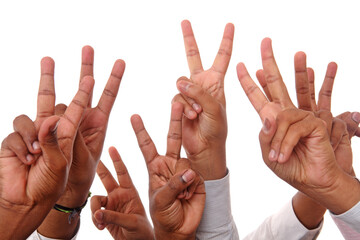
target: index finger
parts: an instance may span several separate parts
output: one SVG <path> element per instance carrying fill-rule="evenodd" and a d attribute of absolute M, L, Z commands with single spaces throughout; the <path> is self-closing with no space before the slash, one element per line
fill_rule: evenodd
<path fill-rule="evenodd" d="M 271 95 L 273 101 L 280 104 L 282 108 L 294 107 L 293 103 L 292 103 L 280 73 L 273 54 L 272 44 L 270 38 L 264 38 L 261 44 L 261 49 L 262 63 L 265 77 L 269 91 Z"/>
<path fill-rule="evenodd" d="M 216 57 L 212 66 L 212 67 L 215 71 L 225 75 L 226 72 L 231 58 L 233 44 L 234 32 L 234 25 L 230 23 L 228 23 L 225 28 L 222 41 Z"/>
<path fill-rule="evenodd" d="M 116 169 L 117 176 L 120 186 L 125 188 L 129 188 L 133 187 L 132 181 L 127 169 L 123 161 L 122 160 L 120 155 L 115 147 L 110 147 L 109 149 L 109 153 L 114 165 L 115 171 Z"/>
<path fill-rule="evenodd" d="M 263 121 L 266 117 L 261 115 L 261 111 L 265 106 L 265 105 L 269 103 L 268 99 L 265 96 L 249 75 L 248 71 L 243 63 L 239 63 L 237 66 L 237 72 L 238 78 L 243 89 L 248 98 L 255 109 Z"/>
<path fill-rule="evenodd" d="M 48 57 L 44 57 L 41 61 L 41 75 L 38 94 L 37 103 L 37 114 L 35 122 L 36 129 L 38 131 L 42 122 L 48 117 L 54 115 L 55 103 L 55 98 L 54 75 L 54 66 L 55 64 L 52 58 Z"/>
<path fill-rule="evenodd" d="M 188 20 L 184 20 L 181 24 L 184 42 L 187 59 L 188 64 L 191 75 L 194 75 L 198 73 L 203 71 L 203 67 L 202 65 L 198 47 L 195 39 L 191 24 Z"/>
<path fill-rule="evenodd" d="M 96 171 L 106 190 L 108 194 L 118 187 L 118 184 L 110 172 L 106 167 L 101 160 L 100 160 Z"/>
<path fill-rule="evenodd" d="M 73 124 L 74 127 L 73 131 L 77 131 L 78 126 L 82 117 L 84 111 L 88 103 L 94 84 L 94 79 L 89 76 L 85 76 L 81 82 L 77 93 L 63 115 L 64 118 Z M 70 136 L 75 136 L 75 132 L 71 134 L 69 131 Z"/>
<path fill-rule="evenodd" d="M 81 64 L 80 81 L 86 76 L 90 76 L 93 77 L 93 72 L 94 54 L 94 49 L 90 46 L 84 46 L 82 49 L 82 60 Z M 88 107 L 91 107 L 92 97 L 92 93 L 91 96 L 89 100 Z"/>
<path fill-rule="evenodd" d="M 318 105 L 318 109 L 320 110 L 324 110 L 331 111 L 331 99 L 334 81 L 336 75 L 337 69 L 337 64 L 334 62 L 332 62 L 328 64 L 325 78 L 320 91 L 319 94 Z"/>
<path fill-rule="evenodd" d="M 140 116 L 138 115 L 133 115 L 131 118 L 131 122 L 132 126 L 137 138 L 138 142 L 138 144 L 141 150 L 147 165 L 158 155 L 155 145 L 147 132 L 145 128 L 142 120 Z"/>

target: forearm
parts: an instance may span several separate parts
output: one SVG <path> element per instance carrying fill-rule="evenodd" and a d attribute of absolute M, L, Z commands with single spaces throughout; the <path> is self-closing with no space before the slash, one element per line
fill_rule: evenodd
<path fill-rule="evenodd" d="M 299 220 L 295 214 L 292 202 L 289 202 L 278 212 L 269 217 L 254 231 L 245 237 L 244 240 L 263 239 L 272 240 L 287 239 L 285 240 L 297 239 L 316 239 L 320 232 L 322 226 L 322 222 L 316 229 L 308 230 Z"/>
<path fill-rule="evenodd" d="M 80 213 L 78 213 L 71 215 L 71 213 L 67 213 L 52 209 L 46 217 L 45 219 L 38 229 L 38 231 L 40 234 L 49 238 L 64 239 L 70 239 L 74 237 L 78 231 L 80 223 Z M 77 208 L 83 205 L 86 201 L 88 195 L 82 194 L 82 196 L 70 197 L 68 198 L 64 196 L 56 203 L 60 205 L 69 208 Z"/>
<path fill-rule="evenodd" d="M 33 233 L 38 227 L 42 222 L 50 210 L 50 205 L 25 206 L 12 206 L 9 208 L 8 206 L 4 206 L 4 204 L 0 204 L 0 233 L 1 239 L 25 239 Z"/>
<path fill-rule="evenodd" d="M 190 240 L 195 239 L 195 233 L 191 235 L 186 235 L 176 234 L 159 230 L 156 226 L 154 229 L 155 235 L 155 239 L 158 240 L 170 240 L 168 239 L 177 240 Z"/>
<path fill-rule="evenodd" d="M 317 228 L 322 221 L 324 215 L 327 209 L 312 199 L 301 192 L 299 192 L 293 197 L 292 202 L 294 212 L 299 221 L 308 229 L 313 229 Z"/>
<path fill-rule="evenodd" d="M 337 215 L 344 213 L 349 210 L 354 206 L 360 201 L 360 183 L 353 177 L 341 171 L 334 185 L 329 187 L 325 189 L 310 189 L 309 196 L 317 201 L 326 208 L 333 213 Z"/>
<path fill-rule="evenodd" d="M 59 211 L 52 209 L 46 217 L 45 219 L 38 229 L 38 232 L 42 235 L 49 238 L 62 239 L 70 239 L 74 237 L 78 231 L 80 223 L 80 218 L 78 215 L 72 218 L 71 223 L 69 223 L 69 218 L 70 214 L 68 213 L 59 212 Z"/>

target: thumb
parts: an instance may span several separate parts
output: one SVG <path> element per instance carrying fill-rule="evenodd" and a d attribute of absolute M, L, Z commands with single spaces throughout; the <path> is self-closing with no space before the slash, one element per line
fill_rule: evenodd
<path fill-rule="evenodd" d="M 265 119 L 263 123 L 263 127 L 260 132 L 259 135 L 259 139 L 262 152 L 262 155 L 263 159 L 267 165 L 270 163 L 269 156 L 270 151 L 271 147 L 271 143 L 276 131 L 276 129 L 277 127 L 274 119 L 270 119 L 266 118 Z"/>
<path fill-rule="evenodd" d="M 156 194 L 154 197 L 153 202 L 156 206 L 156 208 L 164 209 L 168 207 L 170 205 L 176 200 L 178 195 L 183 192 L 186 188 L 192 184 L 196 177 L 196 173 L 192 170 L 190 169 L 186 169 L 188 170 L 185 170 L 181 173 L 176 174 L 170 178 L 170 179 L 167 184 L 162 187 Z"/>
<path fill-rule="evenodd" d="M 39 142 L 43 153 L 44 161 L 48 163 L 48 166 L 52 166 L 56 169 L 61 169 L 67 166 L 67 161 L 62 153 L 58 144 L 57 133 L 57 129 L 58 123 L 60 119 L 58 116 L 53 116 L 48 118 L 41 124 L 40 129 L 38 135 Z"/>
<path fill-rule="evenodd" d="M 136 229 L 139 221 L 138 222 L 138 217 L 134 214 L 127 214 L 109 210 L 99 210 L 95 212 L 94 217 L 99 224 L 104 225 L 112 224 L 117 225 L 130 231 Z"/>

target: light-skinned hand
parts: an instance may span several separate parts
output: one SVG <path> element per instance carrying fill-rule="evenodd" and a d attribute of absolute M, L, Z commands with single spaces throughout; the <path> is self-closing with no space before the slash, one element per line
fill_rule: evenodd
<path fill-rule="evenodd" d="M 204 92 L 211 96 L 213 103 L 220 107 L 211 120 L 207 117 L 202 116 L 205 112 L 209 113 L 209 109 L 202 105 L 198 96 L 189 97 L 182 92 L 174 97 L 173 102 L 181 102 L 184 106 L 184 112 L 185 116 L 183 120 L 183 146 L 186 151 L 188 159 L 192 162 L 192 166 L 203 176 L 205 180 L 220 179 L 226 175 L 226 166 L 225 145 L 227 134 L 226 105 L 224 90 L 224 79 L 231 58 L 234 32 L 234 28 L 233 24 L 227 24 L 225 28 L 222 41 L 216 57 L 210 69 L 204 71 L 199 52 L 190 22 L 186 20 L 181 23 L 186 53 L 190 74 L 189 82 L 202 88 Z"/>

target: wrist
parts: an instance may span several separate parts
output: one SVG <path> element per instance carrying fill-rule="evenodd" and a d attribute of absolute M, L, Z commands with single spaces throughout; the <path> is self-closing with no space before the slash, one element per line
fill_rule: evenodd
<path fill-rule="evenodd" d="M 333 213 L 337 215 L 341 214 L 347 211 L 357 204 L 360 200 L 360 184 L 358 180 L 342 171 L 341 171 L 334 184 L 330 187 L 326 189 L 321 189 L 313 196 L 318 202 L 328 209 Z"/>
<path fill-rule="evenodd" d="M 26 239 L 33 232 L 37 229 L 50 210 L 51 206 L 45 203 L 28 205 L 20 205 L 12 204 L 0 199 L 0 235 L 2 239 Z M 18 230 L 21 229 L 21 231 Z"/>
<path fill-rule="evenodd" d="M 89 196 L 89 191 L 88 188 L 85 192 L 85 190 L 81 190 L 77 192 L 75 192 L 70 190 L 66 190 L 62 196 L 60 197 L 56 203 L 57 204 L 66 207 L 71 208 L 75 208 L 79 207 L 85 203 Z"/>
<path fill-rule="evenodd" d="M 207 149 L 195 155 L 187 154 L 188 159 L 191 161 L 192 168 L 198 172 L 203 177 L 205 181 L 208 180 L 214 180 L 221 179 L 226 176 L 227 172 L 226 161 L 226 155 L 225 144 L 221 146 L 211 146 Z"/>
<path fill-rule="evenodd" d="M 308 229 L 314 229 L 318 227 L 321 223 L 323 219 L 323 217 L 326 211 L 326 208 L 317 202 L 301 192 L 299 192 L 293 197 L 292 201 L 293 209 L 296 216 L 303 226 L 304 226 Z"/>
<path fill-rule="evenodd" d="M 189 235 L 179 234 L 178 233 L 162 231 L 158 229 L 155 227 L 154 231 L 155 237 L 156 240 L 170 240 L 168 239 L 177 240 L 186 240 L 195 239 L 195 233 Z"/>

